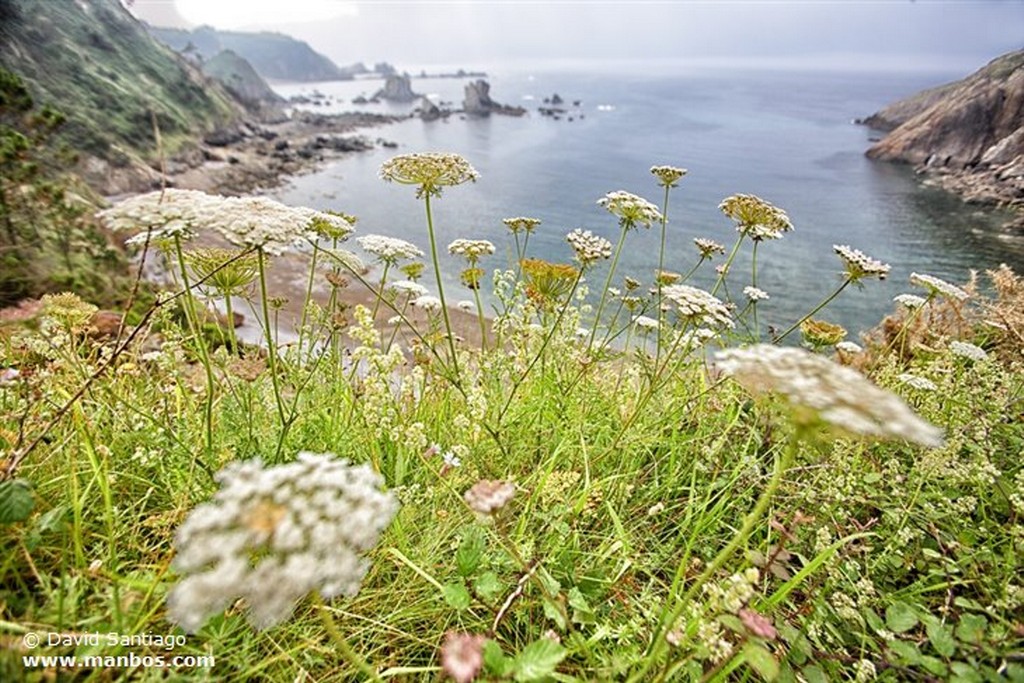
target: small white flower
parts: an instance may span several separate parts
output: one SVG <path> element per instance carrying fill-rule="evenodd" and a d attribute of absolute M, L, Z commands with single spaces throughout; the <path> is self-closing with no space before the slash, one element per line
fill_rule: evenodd
<path fill-rule="evenodd" d="M 915 285 L 928 289 L 931 294 L 938 294 L 957 301 L 965 301 L 970 296 L 967 292 L 960 288 L 936 277 L 924 274 L 912 273 L 910 276 L 910 282 Z"/>
<path fill-rule="evenodd" d="M 858 281 L 865 278 L 876 277 L 881 280 L 885 279 L 891 269 L 890 266 L 868 256 L 861 251 L 846 245 L 833 245 L 834 250 L 844 263 L 848 278 L 852 281 Z"/>
<path fill-rule="evenodd" d="M 649 228 L 653 222 L 661 222 L 663 217 L 658 207 L 646 200 L 634 194 L 622 190 L 608 193 L 596 203 L 618 217 L 623 228 L 630 229 L 642 224 L 645 228 Z"/>
<path fill-rule="evenodd" d="M 470 300 L 462 300 L 457 302 L 456 306 L 458 309 L 468 313 L 472 313 L 477 309 L 474 302 Z"/>
<path fill-rule="evenodd" d="M 662 297 L 676 306 L 676 313 L 679 317 L 695 324 L 722 326 L 730 328 L 734 327 L 728 308 L 718 299 L 706 291 L 686 285 L 669 285 L 662 289 Z"/>
<path fill-rule="evenodd" d="M 962 358 L 973 361 L 978 362 L 984 361 L 988 359 L 988 354 L 981 348 L 973 344 L 960 341 L 952 341 L 949 346 L 951 352 L 955 355 Z"/>
<path fill-rule="evenodd" d="M 582 265 L 586 266 L 600 260 L 610 258 L 612 253 L 612 245 L 610 241 L 595 235 L 589 230 L 576 229 L 567 235 L 567 239 L 574 251 L 577 259 Z"/>
<path fill-rule="evenodd" d="M 660 325 L 659 321 L 650 317 L 642 315 L 638 315 L 633 319 L 633 323 L 640 333 L 648 333 L 659 329 Z"/>
<path fill-rule="evenodd" d="M 859 345 L 850 341 L 841 341 L 836 344 L 836 349 L 841 352 L 851 354 L 855 354 L 863 352 L 863 348 Z"/>
<path fill-rule="evenodd" d="M 390 290 L 400 295 L 406 295 L 410 297 L 421 297 L 427 294 L 427 288 L 416 282 L 409 280 L 400 280 L 391 282 L 386 285 L 386 289 Z"/>
<path fill-rule="evenodd" d="M 462 463 L 460 458 L 451 451 L 445 451 L 442 456 L 444 466 L 451 468 L 456 468 L 460 467 Z"/>
<path fill-rule="evenodd" d="M 427 312 L 435 312 L 441 310 L 441 300 L 437 297 L 430 295 L 422 295 L 411 302 L 413 306 L 421 309 Z"/>
<path fill-rule="evenodd" d="M 768 299 L 770 298 L 767 292 L 759 288 L 751 286 L 745 286 L 743 292 L 751 302 L 755 302 Z"/>
<path fill-rule="evenodd" d="M 897 380 L 917 390 L 924 391 L 936 391 L 937 389 L 936 385 L 931 381 L 926 378 L 911 374 L 912 373 L 903 373 L 897 376 Z"/>
<path fill-rule="evenodd" d="M 916 295 L 906 293 L 898 295 L 893 298 L 894 302 L 908 309 L 912 310 L 920 308 L 926 304 L 926 299 Z"/>
<path fill-rule="evenodd" d="M 408 260 L 423 256 L 423 252 L 413 244 L 401 239 L 383 235 L 369 234 L 355 239 L 363 249 L 377 257 L 382 263 L 394 264 L 403 259 Z"/>
<path fill-rule="evenodd" d="M 471 262 L 476 262 L 481 256 L 494 254 L 495 250 L 494 244 L 486 240 L 457 239 L 449 244 L 448 249 L 449 253 L 453 255 L 461 255 Z"/>

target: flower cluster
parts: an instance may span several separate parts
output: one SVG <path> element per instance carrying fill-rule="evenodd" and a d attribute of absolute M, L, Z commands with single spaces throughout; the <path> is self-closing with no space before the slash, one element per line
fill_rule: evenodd
<path fill-rule="evenodd" d="M 928 290 L 930 295 L 941 295 L 947 298 L 959 301 L 963 301 L 970 297 L 968 293 L 962 289 L 939 278 L 925 274 L 911 273 L 910 278 L 910 282 L 915 285 L 919 286 Z"/>
<path fill-rule="evenodd" d="M 868 256 L 859 250 L 853 249 L 847 245 L 833 245 L 834 250 L 843 262 L 847 276 L 851 281 L 856 282 L 865 278 L 876 277 L 881 280 L 885 279 L 892 267 Z"/>
<path fill-rule="evenodd" d="M 294 462 L 265 469 L 260 459 L 232 463 L 215 476 L 221 487 L 212 500 L 194 509 L 177 532 L 174 566 L 183 578 L 168 595 L 169 618 L 192 633 L 211 615 L 226 609 L 239 596 L 246 600 L 248 621 L 256 628 L 268 628 L 288 618 L 298 600 L 315 589 L 326 598 L 357 593 L 369 563 L 359 555 L 375 545 L 382 530 L 388 526 L 399 505 L 393 496 L 380 490 L 381 478 L 367 465 L 354 466 L 329 454 L 300 453 Z"/>
<path fill-rule="evenodd" d="M 577 259 L 584 267 L 599 260 L 611 258 L 612 250 L 612 245 L 610 241 L 595 235 L 590 231 L 577 228 L 567 235 L 566 239 L 574 250 Z"/>
<path fill-rule="evenodd" d="M 911 294 L 901 294 L 893 298 L 894 302 L 908 309 L 914 310 L 920 308 L 926 304 L 927 300 L 919 296 Z"/>
<path fill-rule="evenodd" d="M 706 291 L 687 285 L 678 284 L 664 287 L 662 291 L 663 298 L 676 305 L 676 312 L 678 316 L 696 325 L 707 325 L 732 328 L 734 324 L 728 309 L 724 303 Z"/>
<path fill-rule="evenodd" d="M 720 210 L 737 223 L 737 231 L 756 241 L 781 238 L 784 233 L 794 229 L 787 213 L 755 195 L 736 194 L 727 198 L 719 206 Z"/>
<path fill-rule="evenodd" d="M 231 296 L 241 293 L 254 281 L 258 274 L 258 254 L 219 248 L 204 248 L 184 252 L 185 261 L 196 278 L 223 296 Z"/>
<path fill-rule="evenodd" d="M 135 196 L 120 202 L 116 205 L 97 213 L 97 217 L 109 228 L 116 231 L 142 229 L 148 230 L 148 238 L 155 239 L 178 237 L 184 240 L 194 237 L 196 229 L 206 224 L 210 215 L 216 212 L 225 200 L 222 196 L 209 195 L 203 192 L 168 188 L 162 191 L 156 191 Z M 147 237 L 146 232 L 128 240 L 130 244 L 139 243 Z"/>
<path fill-rule="evenodd" d="M 464 493 L 464 499 L 472 510 L 483 515 L 490 515 L 501 509 L 514 497 L 515 487 L 512 482 L 500 480 L 480 480 Z"/>
<path fill-rule="evenodd" d="M 415 307 L 429 313 L 440 311 L 442 306 L 441 298 L 431 295 L 421 295 L 412 301 L 411 304 Z"/>
<path fill-rule="evenodd" d="M 224 199 L 215 210 L 210 213 L 207 225 L 219 232 L 231 244 L 245 248 L 258 248 L 272 255 L 278 255 L 305 239 L 316 239 L 318 235 L 313 225 L 330 225 L 334 233 L 346 236 L 354 229 L 352 223 L 342 216 L 322 212 L 302 207 L 290 207 L 265 197 L 233 197 Z"/>
<path fill-rule="evenodd" d="M 971 343 L 954 340 L 950 342 L 949 347 L 952 354 L 965 359 L 977 362 L 988 360 L 988 354 L 981 348 Z"/>
<path fill-rule="evenodd" d="M 479 174 L 466 159 L 459 155 L 447 153 L 421 153 L 397 156 L 385 162 L 381 167 L 380 176 L 383 181 L 418 186 L 417 197 L 439 196 L 444 186 L 453 186 L 469 182 L 474 182 L 479 178 Z"/>
<path fill-rule="evenodd" d="M 854 370 L 802 349 L 760 344 L 743 348 L 723 350 L 716 355 L 717 365 L 722 372 L 732 377 L 754 395 L 772 391 L 781 394 L 794 409 L 794 417 L 801 423 L 821 421 L 846 432 L 879 438 L 903 439 L 926 446 L 937 447 L 943 443 L 941 431 L 920 418 L 897 396 L 876 386 Z"/>
<path fill-rule="evenodd" d="M 715 253 L 725 254 L 725 248 L 722 244 L 706 238 L 694 238 L 694 242 L 700 254 L 702 259 L 712 259 Z"/>
<path fill-rule="evenodd" d="M 503 219 L 503 222 L 514 235 L 520 232 L 532 233 L 541 222 L 540 219 L 525 217 L 513 217 Z"/>
<path fill-rule="evenodd" d="M 404 295 L 413 298 L 420 297 L 425 295 L 429 292 L 426 287 L 416 282 L 409 280 L 390 281 L 386 286 L 387 289 L 399 295 Z"/>
<path fill-rule="evenodd" d="M 921 391 L 937 391 L 936 385 L 929 379 L 908 373 L 902 373 L 897 376 L 897 380 L 906 385 L 914 389 Z"/>
<path fill-rule="evenodd" d="M 621 226 L 628 230 L 640 225 L 649 228 L 652 223 L 662 221 L 663 217 L 659 209 L 652 203 L 634 194 L 621 190 L 608 193 L 596 203 L 614 215 L 619 216 Z"/>
<path fill-rule="evenodd" d="M 357 237 L 356 241 L 363 249 L 377 257 L 379 262 L 394 265 L 400 260 L 414 259 L 423 256 L 423 252 L 413 244 L 401 239 L 388 236 L 373 234 Z"/>
<path fill-rule="evenodd" d="M 659 320 L 643 315 L 638 315 L 632 321 L 638 332 L 642 334 L 646 334 L 657 330 L 660 326 Z"/>
<path fill-rule="evenodd" d="M 770 298 L 767 292 L 759 288 L 751 286 L 745 286 L 743 292 L 751 302 L 755 302 L 769 299 Z"/>
<path fill-rule="evenodd" d="M 650 172 L 657 177 L 660 185 L 667 188 L 675 187 L 680 179 L 689 172 L 685 169 L 666 165 L 656 165 L 651 167 Z"/>
<path fill-rule="evenodd" d="M 459 255 L 465 257 L 470 263 L 474 263 L 482 256 L 494 254 L 495 250 L 494 244 L 489 241 L 485 240 L 456 239 L 448 245 L 448 252 L 453 255 Z"/>

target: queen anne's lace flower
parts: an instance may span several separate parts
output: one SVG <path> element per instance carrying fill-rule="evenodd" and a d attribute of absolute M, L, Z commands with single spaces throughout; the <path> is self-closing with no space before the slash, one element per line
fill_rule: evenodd
<path fill-rule="evenodd" d="M 855 354 L 863 352 L 863 348 L 859 345 L 850 341 L 840 341 L 835 346 L 837 351 L 850 354 Z"/>
<path fill-rule="evenodd" d="M 767 292 L 759 288 L 751 286 L 745 286 L 743 292 L 751 302 L 755 302 L 768 299 L 770 298 Z"/>
<path fill-rule="evenodd" d="M 648 333 L 657 330 L 660 326 L 659 320 L 643 315 L 638 315 L 633 320 L 634 326 L 642 333 Z"/>
<path fill-rule="evenodd" d="M 207 221 L 208 226 L 218 231 L 229 242 L 237 246 L 248 248 L 258 248 L 273 255 L 277 255 L 306 239 L 316 240 L 318 233 L 314 225 L 330 224 L 335 233 L 347 235 L 353 230 L 353 226 L 345 217 L 301 207 L 290 207 L 265 197 L 231 197 L 223 200 L 215 211 L 211 212 Z"/>
<path fill-rule="evenodd" d="M 666 165 L 656 165 L 651 167 L 650 172 L 657 177 L 660 185 L 668 188 L 675 187 L 680 179 L 689 172 L 685 169 Z"/>
<path fill-rule="evenodd" d="M 464 499 L 472 510 L 483 515 L 490 515 L 504 507 L 515 495 L 515 487 L 513 483 L 501 480 L 480 480 L 464 493 Z"/>
<path fill-rule="evenodd" d="M 658 207 L 646 200 L 634 194 L 622 190 L 607 193 L 605 197 L 601 198 L 597 203 L 614 215 L 619 217 L 621 225 L 628 230 L 639 225 L 649 228 L 653 222 L 661 222 L 663 217 Z"/>
<path fill-rule="evenodd" d="M 732 377 L 751 393 L 758 394 L 773 391 L 784 396 L 794 409 L 795 418 L 804 423 L 820 420 L 846 432 L 879 438 L 903 439 L 934 448 L 942 445 L 941 430 L 920 419 L 899 397 L 874 385 L 855 370 L 840 365 L 826 358 L 798 348 L 760 344 L 743 348 L 723 350 L 716 355 L 716 363 L 721 371 Z"/>
<path fill-rule="evenodd" d="M 399 280 L 390 282 L 386 285 L 386 289 L 390 290 L 400 295 L 405 295 L 411 297 L 421 297 L 429 293 L 426 287 L 416 282 L 408 280 Z"/>
<path fill-rule="evenodd" d="M 843 261 L 848 278 L 855 282 L 865 278 L 874 277 L 884 280 L 890 271 L 890 266 L 868 256 L 859 250 L 851 248 L 847 245 L 832 245 L 835 251 Z"/>
<path fill-rule="evenodd" d="M 136 195 L 96 214 L 109 229 L 117 231 L 142 229 L 148 231 L 128 240 L 132 244 L 142 242 L 148 234 L 151 239 L 177 237 L 186 240 L 194 236 L 196 230 L 207 224 L 210 216 L 217 211 L 226 198 L 218 195 L 209 195 L 204 192 L 169 188 L 165 190 Z"/>
<path fill-rule="evenodd" d="M 443 153 L 421 153 L 397 156 L 385 162 L 381 167 L 380 176 L 383 181 L 418 186 L 417 196 L 421 197 L 439 194 L 444 186 L 452 186 L 475 181 L 480 175 L 466 159 L 457 154 Z"/>
<path fill-rule="evenodd" d="M 503 222 L 513 234 L 521 232 L 532 233 L 541 222 L 540 219 L 525 217 L 513 217 L 503 219 Z"/>
<path fill-rule="evenodd" d="M 485 240 L 456 239 L 448 245 L 448 250 L 450 254 L 463 256 L 471 262 L 476 262 L 481 256 L 494 254 L 495 250 L 494 244 L 489 241 Z"/>
<path fill-rule="evenodd" d="M 694 242 L 702 258 L 708 259 L 713 258 L 714 254 L 716 253 L 725 254 L 725 248 L 722 244 L 706 238 L 694 238 Z"/>
<path fill-rule="evenodd" d="M 718 298 L 703 290 L 691 286 L 679 284 L 666 286 L 662 290 L 663 299 L 676 305 L 676 315 L 696 325 L 707 325 L 732 328 L 734 324 L 728 309 Z"/>
<path fill-rule="evenodd" d="M 935 384 L 929 379 L 908 373 L 902 373 L 896 377 L 898 381 L 915 389 L 923 391 L 936 391 L 937 388 Z"/>
<path fill-rule="evenodd" d="M 951 352 L 956 356 L 977 362 L 988 360 L 988 354 L 981 348 L 971 343 L 959 341 L 951 341 L 949 347 Z"/>
<path fill-rule="evenodd" d="M 411 302 L 413 306 L 418 308 L 426 312 L 433 312 L 441 310 L 442 303 L 439 298 L 431 295 L 422 295 Z"/>
<path fill-rule="evenodd" d="M 367 465 L 353 466 L 328 454 L 300 453 L 294 462 L 265 469 L 259 459 L 232 463 L 215 476 L 221 487 L 212 500 L 194 509 L 177 532 L 174 567 L 183 577 L 168 595 L 169 618 L 187 631 L 195 632 L 210 615 L 220 612 L 240 597 L 246 600 L 248 621 L 256 628 L 267 628 L 287 619 L 297 601 L 315 589 L 326 598 L 356 595 L 369 563 L 359 555 L 375 545 L 382 530 L 388 526 L 399 505 L 393 496 L 380 490 L 381 478 Z"/>
<path fill-rule="evenodd" d="M 893 298 L 894 302 L 904 307 L 912 310 L 917 309 L 925 305 L 926 299 L 916 295 L 910 294 L 901 294 Z"/>
<path fill-rule="evenodd" d="M 410 242 L 397 238 L 381 235 L 369 234 L 355 238 L 357 242 L 363 249 L 377 257 L 380 262 L 394 265 L 400 260 L 422 257 L 423 253 L 420 249 Z"/>
<path fill-rule="evenodd" d="M 752 195 L 737 194 L 726 198 L 719 206 L 720 210 L 737 223 L 737 231 L 757 241 L 782 238 L 783 233 L 793 230 L 792 223 L 785 212 L 759 197 Z"/>
<path fill-rule="evenodd" d="M 970 297 L 968 293 L 962 289 L 939 278 L 925 274 L 911 273 L 910 278 L 911 283 L 929 290 L 929 294 L 938 294 L 957 301 L 963 301 Z"/>
<path fill-rule="evenodd" d="M 586 266 L 599 260 L 611 258 L 612 250 L 612 245 L 610 241 L 595 235 L 589 230 L 576 229 L 567 235 L 567 240 L 575 252 L 577 259 L 582 265 Z"/>

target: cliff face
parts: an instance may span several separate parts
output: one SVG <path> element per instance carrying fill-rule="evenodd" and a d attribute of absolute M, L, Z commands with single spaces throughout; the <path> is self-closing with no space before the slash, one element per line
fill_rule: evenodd
<path fill-rule="evenodd" d="M 284 100 L 272 90 L 254 69 L 250 63 L 232 51 L 225 50 L 201 65 L 204 73 L 216 79 L 239 100 L 254 108 L 260 108 L 268 105 L 283 104 Z"/>
<path fill-rule="evenodd" d="M 24 78 L 36 101 L 54 106 L 69 118 L 61 134 L 70 147 L 81 154 L 84 174 L 95 187 L 116 193 L 121 186 L 117 179 L 153 171 L 145 163 L 155 157 L 154 119 L 161 132 L 165 153 L 172 154 L 193 142 L 200 135 L 240 119 L 245 111 L 231 96 L 148 35 L 143 26 L 122 8 L 118 0 L 78 0 L 74 2 L 37 2 L 33 0 L 0 0 L 0 65 Z"/>
<path fill-rule="evenodd" d="M 338 67 L 327 57 L 313 50 L 307 43 L 282 34 L 269 32 L 252 33 L 216 30 L 207 25 L 190 31 L 179 29 L 147 27 L 153 36 L 176 51 L 187 55 L 192 54 L 204 60 L 212 59 L 224 50 L 230 50 L 249 62 L 263 78 L 292 81 L 351 80 L 354 72 L 365 71 L 365 67 L 358 65 L 344 69 Z"/>
<path fill-rule="evenodd" d="M 971 200 L 993 202 L 1024 207 L 1024 50 L 1002 56 L 963 80 L 921 93 L 884 109 L 863 122 L 878 128 L 892 130 L 885 138 L 868 150 L 867 155 L 874 159 L 914 164 L 922 172 L 931 176 L 935 182 Z"/>
<path fill-rule="evenodd" d="M 394 74 L 387 77 L 384 87 L 377 92 L 373 97 L 395 102 L 411 102 L 422 96 L 413 92 L 411 86 L 411 77 L 407 74 L 400 75 Z"/>

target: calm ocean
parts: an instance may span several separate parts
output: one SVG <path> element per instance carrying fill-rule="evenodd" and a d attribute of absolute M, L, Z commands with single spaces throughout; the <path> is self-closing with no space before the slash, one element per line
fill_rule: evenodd
<path fill-rule="evenodd" d="M 909 168 L 869 161 L 863 154 L 877 133 L 851 122 L 897 99 L 965 75 L 953 73 L 880 73 L 666 68 L 636 65 L 489 71 L 492 99 L 530 109 L 528 116 L 424 122 L 414 119 L 368 132 L 400 145 L 348 157 L 273 192 L 285 203 L 345 211 L 359 217 L 358 232 L 394 235 L 427 247 L 423 208 L 410 187 L 387 184 L 377 178 L 381 163 L 395 154 L 430 151 L 456 152 L 466 157 L 482 175 L 477 183 L 447 189 L 435 206 L 440 245 L 458 237 L 491 239 L 500 249 L 489 265 L 510 263 L 514 247 L 500 219 L 524 214 L 544 221 L 529 243 L 533 256 L 568 262 L 572 254 L 563 236 L 580 226 L 617 241 L 617 222 L 595 203 L 608 191 L 625 189 L 661 205 L 662 192 L 648 171 L 652 164 L 676 165 L 690 170 L 671 197 L 666 269 L 684 272 L 697 260 L 693 237 L 708 237 L 730 246 L 735 238 L 734 227 L 716 208 L 723 198 L 735 193 L 753 193 L 788 211 L 796 229 L 781 240 L 762 244 L 758 254 L 758 285 L 772 296 L 760 305 L 762 323 L 786 326 L 815 305 L 840 282 L 841 264 L 831 245 L 848 244 L 892 265 L 890 279 L 847 291 L 819 316 L 858 332 L 873 325 L 892 308 L 892 296 L 912 290 L 907 279 L 914 270 L 962 283 L 972 269 L 985 270 L 1005 262 L 1024 272 L 1024 241 L 999 234 L 1005 214 L 973 208 L 938 190 L 922 187 Z M 275 86 L 285 96 L 316 89 L 336 99 L 328 105 L 308 108 L 320 112 L 359 110 L 398 113 L 408 111 L 408 106 L 350 104 L 358 94 L 373 95 L 379 80 Z M 659 230 L 630 233 L 619 272 L 649 283 L 657 262 Z M 414 91 L 461 106 L 464 79 L 413 79 Z M 535 109 L 557 92 L 572 111 L 560 120 L 540 116 Z M 456 280 L 461 263 L 444 253 L 450 299 L 468 298 Z M 749 268 L 736 264 L 729 287 L 736 298 L 749 280 Z M 715 275 L 708 266 L 695 283 L 707 285 Z M 603 274 L 590 277 L 593 288 L 603 283 Z"/>

